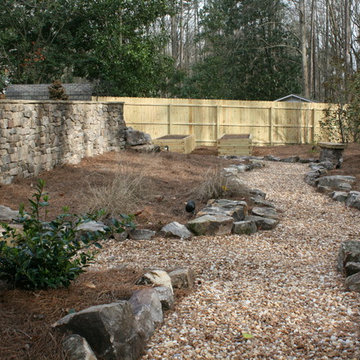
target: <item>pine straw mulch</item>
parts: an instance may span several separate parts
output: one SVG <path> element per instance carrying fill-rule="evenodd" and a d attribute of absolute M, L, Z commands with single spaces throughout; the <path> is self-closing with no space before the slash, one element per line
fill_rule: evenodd
<path fill-rule="evenodd" d="M 137 219 L 140 225 L 157 229 L 166 223 L 174 220 L 185 223 L 190 216 L 184 212 L 184 202 L 188 199 L 189 191 L 201 182 L 208 168 L 216 166 L 225 166 L 232 162 L 216 158 L 216 149 L 200 149 L 191 155 L 184 155 L 169 153 L 154 155 L 148 155 L 125 152 L 120 154 L 110 153 L 84 160 L 78 165 L 60 167 L 50 172 L 43 173 L 40 177 L 46 181 L 52 207 L 50 217 L 58 214 L 64 205 L 70 205 L 71 211 L 80 212 L 88 195 L 87 188 L 89 182 L 95 185 L 110 181 L 120 161 L 127 164 L 134 173 L 145 173 L 154 198 L 144 203 L 141 215 Z M 59 360 L 64 358 L 60 348 L 61 336 L 51 330 L 50 325 L 73 310 L 80 310 L 90 306 L 129 298 L 134 290 L 140 287 L 133 285 L 144 269 L 128 266 L 122 268 L 105 271 L 90 271 L 83 274 L 67 289 L 62 289 L 42 291 L 0 290 L 0 358 L 4 360 L 12 359 Z M 0 203 L 16 209 L 19 203 L 24 202 L 33 192 L 36 179 L 21 179 L 10 185 L 0 185 Z M 263 155 L 270 154 L 282 157 L 297 155 L 303 158 L 317 157 L 318 152 L 310 146 L 286 146 L 288 147 L 254 148 L 254 155 Z M 345 153 L 344 168 L 333 172 L 355 175 L 360 181 L 360 146 L 350 144 Z M 178 302 L 186 292 L 175 294 Z"/>

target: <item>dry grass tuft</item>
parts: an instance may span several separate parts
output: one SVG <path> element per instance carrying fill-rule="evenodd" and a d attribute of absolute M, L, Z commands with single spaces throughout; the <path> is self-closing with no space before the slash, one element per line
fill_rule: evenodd
<path fill-rule="evenodd" d="M 87 211 L 90 212 L 101 210 L 105 210 L 105 216 L 117 217 L 121 214 L 129 214 L 134 212 L 144 198 L 149 195 L 145 185 L 146 180 L 144 174 L 134 174 L 124 166 L 120 166 L 119 169 L 114 178 L 110 183 L 102 186 L 94 186 L 89 183 L 89 189 L 90 197 Z"/>
<path fill-rule="evenodd" d="M 241 197 L 246 198 L 250 196 L 250 190 L 241 180 L 234 176 L 230 176 L 223 171 L 219 166 L 215 168 L 209 169 L 205 175 L 204 181 L 195 189 L 194 194 L 198 199 L 205 202 L 211 199 L 228 198 L 237 198 Z"/>

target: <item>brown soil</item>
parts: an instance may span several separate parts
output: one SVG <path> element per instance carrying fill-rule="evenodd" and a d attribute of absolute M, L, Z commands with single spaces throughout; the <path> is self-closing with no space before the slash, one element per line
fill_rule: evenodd
<path fill-rule="evenodd" d="M 146 178 L 148 196 L 138 207 L 136 220 L 140 227 L 152 228 L 157 230 L 163 225 L 174 220 L 184 223 L 192 216 L 184 211 L 184 203 L 193 196 L 192 192 L 201 182 L 208 169 L 218 166 L 224 167 L 232 161 L 216 158 L 217 152 L 215 148 L 199 148 L 191 156 L 165 152 L 158 154 L 139 154 L 128 151 L 119 153 L 108 153 L 97 157 L 84 159 L 80 164 L 61 166 L 52 171 L 43 173 L 39 176 L 46 181 L 46 190 L 50 198 L 49 216 L 56 216 L 64 206 L 69 205 L 71 212 L 83 212 L 89 195 L 89 184 L 94 187 L 110 183 L 118 170 L 119 164 L 124 164 L 135 174 L 141 174 Z M 0 290 L 0 359 L 17 359 L 52 360 L 64 358 L 59 350 L 60 336 L 50 329 L 50 325 L 73 309 L 80 310 L 89 306 L 128 298 L 137 287 L 133 284 L 140 274 L 139 268 L 126 268 L 104 272 L 88 272 L 83 274 L 67 289 L 61 289 L 44 291 Z M 17 180 L 13 185 L 0 185 L 0 204 L 16 209 L 21 202 L 25 203 L 34 191 L 37 178 Z M 303 158 L 318 158 L 319 150 L 309 145 L 290 146 L 254 148 L 253 155 L 272 155 L 282 157 L 297 155 Z M 344 161 L 342 169 L 332 171 L 336 173 L 356 176 L 360 185 L 360 145 L 350 144 L 344 154 Z M 177 293 L 177 301 L 185 294 Z M 201 207 L 203 203 L 197 202 L 197 208 Z"/>

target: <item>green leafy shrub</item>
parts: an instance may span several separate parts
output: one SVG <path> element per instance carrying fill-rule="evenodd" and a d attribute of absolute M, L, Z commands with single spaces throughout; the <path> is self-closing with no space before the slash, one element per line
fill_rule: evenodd
<path fill-rule="evenodd" d="M 63 213 L 51 221 L 41 220 L 41 215 L 44 211 L 46 219 L 46 208 L 49 204 L 48 196 L 43 193 L 45 181 L 39 180 L 33 199 L 29 199 L 31 210 L 29 214 L 25 213 L 24 206 L 20 206 L 20 216 L 18 221 L 23 225 L 23 230 L 19 231 L 6 224 L 1 224 L 4 229 L 3 236 L 6 240 L 10 240 L 13 246 L 9 246 L 5 241 L 0 241 L 0 278 L 4 279 L 15 287 L 19 287 L 27 289 L 40 289 L 66 287 L 94 260 L 95 250 L 89 250 L 90 245 L 94 245 L 100 249 L 101 245 L 96 241 L 105 234 L 101 232 L 90 232 L 77 230 L 78 225 L 96 218 L 96 215 L 81 216 L 69 213 L 66 208 Z"/>

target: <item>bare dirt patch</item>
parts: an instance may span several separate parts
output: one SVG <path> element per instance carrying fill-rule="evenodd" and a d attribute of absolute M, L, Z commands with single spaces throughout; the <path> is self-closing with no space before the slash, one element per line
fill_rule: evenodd
<path fill-rule="evenodd" d="M 138 215 L 136 219 L 140 227 L 158 229 L 165 224 L 174 220 L 184 223 L 192 216 L 184 211 L 184 203 L 188 200 L 193 189 L 201 183 L 208 169 L 218 166 L 224 167 L 232 162 L 216 158 L 217 152 L 215 148 L 201 148 L 189 155 L 171 153 L 149 154 L 139 154 L 130 152 L 112 153 L 85 159 L 78 165 L 66 165 L 49 172 L 42 173 L 40 177 L 46 181 L 46 189 L 50 197 L 49 217 L 57 215 L 66 204 L 72 212 L 82 212 L 90 195 L 89 186 L 102 186 L 111 182 L 120 164 L 126 164 L 126 168 L 133 173 L 145 176 L 149 194 L 137 208 Z M 80 310 L 89 306 L 128 298 L 135 288 L 134 283 L 142 269 L 127 267 L 108 271 L 88 272 L 83 274 L 67 289 L 63 289 L 44 291 L 0 290 L 0 359 L 44 359 L 51 360 L 64 359 L 59 346 L 61 338 L 50 330 L 50 325 L 73 309 Z M 25 202 L 33 194 L 37 178 L 17 180 L 13 185 L 0 185 L 0 204 L 16 209 L 21 202 Z M 317 158 L 319 153 L 318 149 L 308 145 L 254 148 L 254 155 L 272 155 L 282 157 L 297 155 L 303 158 Z M 350 144 L 345 151 L 343 168 L 333 172 L 356 176 L 360 184 L 360 145 Z M 183 294 L 177 293 L 178 301 Z M 204 205 L 197 202 L 198 207 Z"/>

